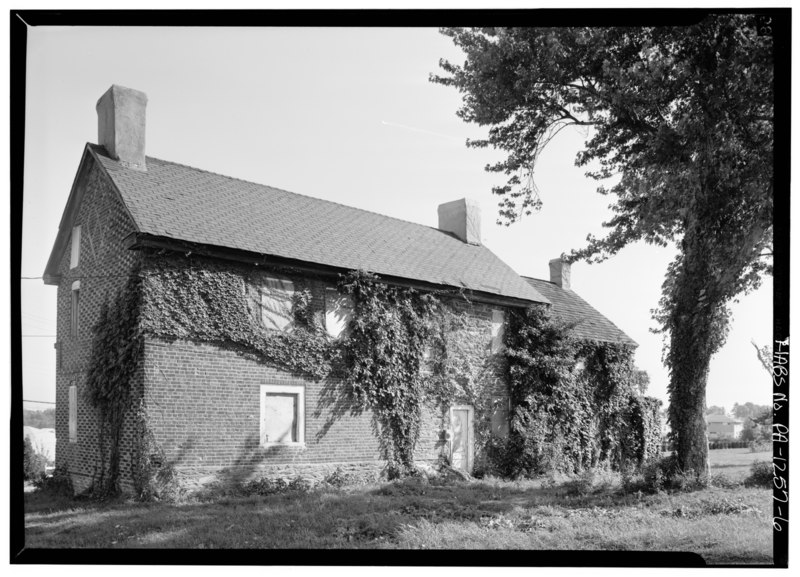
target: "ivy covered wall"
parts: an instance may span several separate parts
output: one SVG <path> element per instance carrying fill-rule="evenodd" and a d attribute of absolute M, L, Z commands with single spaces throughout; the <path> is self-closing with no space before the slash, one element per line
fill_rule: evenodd
<path fill-rule="evenodd" d="M 275 270 L 195 256 L 150 253 L 144 256 L 133 293 L 111 306 L 126 308 L 134 301 L 138 307 L 125 318 L 135 319 L 135 339 L 142 339 L 140 361 L 144 374 L 143 408 L 149 437 L 158 445 L 160 458 L 195 480 L 223 476 L 234 479 L 275 470 L 307 472 L 310 466 L 344 462 L 379 468 L 388 462 L 390 474 L 411 474 L 419 462 L 448 458 L 450 449 L 441 432 L 452 428 L 449 409 L 456 404 L 474 407 L 474 470 L 510 476 L 532 475 L 553 470 L 573 472 L 602 463 L 643 462 L 650 454 L 658 410 L 633 392 L 632 349 L 611 343 L 572 341 L 568 329 L 551 320 L 545 307 L 510 310 L 473 302 L 460 293 L 422 293 L 406 287 L 389 286 L 370 274 L 355 271 L 336 280 L 289 269 Z M 263 444 L 260 434 L 261 385 L 295 385 L 305 390 L 305 442 L 292 445 Z M 286 310 L 292 324 L 285 330 L 272 330 L 264 325 L 262 293 L 278 276 L 295 289 Z M 325 329 L 326 300 L 332 293 L 351 297 L 352 317 L 347 334 L 333 339 Z M 101 353 L 109 348 L 101 339 L 113 324 L 95 330 L 98 340 L 93 381 L 102 393 L 103 375 L 114 371 L 114 361 Z M 505 348 L 493 345 L 501 325 Z"/>

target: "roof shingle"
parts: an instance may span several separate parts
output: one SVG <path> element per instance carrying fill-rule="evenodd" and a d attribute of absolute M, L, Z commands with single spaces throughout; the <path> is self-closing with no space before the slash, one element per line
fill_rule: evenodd
<path fill-rule="evenodd" d="M 574 324 L 572 335 L 580 339 L 622 343 L 634 346 L 638 346 L 636 342 L 627 335 L 612 322 L 574 292 L 570 290 L 566 290 L 551 282 L 545 280 L 523 277 L 528 283 L 552 303 L 552 311 L 564 321 L 570 324 Z"/>
<path fill-rule="evenodd" d="M 362 269 L 381 275 L 392 276 L 537 302 L 549 301 L 487 248 L 468 244 L 446 232 L 430 227 L 339 204 L 237 179 L 150 157 L 146 158 L 147 172 L 129 169 L 110 158 L 101 146 L 89 145 L 89 149 L 116 185 L 140 232 L 173 239 L 276 256 L 351 270 Z"/>

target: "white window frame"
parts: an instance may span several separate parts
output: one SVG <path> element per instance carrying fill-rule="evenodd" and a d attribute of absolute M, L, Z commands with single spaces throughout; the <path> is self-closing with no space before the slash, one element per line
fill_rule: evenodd
<path fill-rule="evenodd" d="M 70 336 L 78 336 L 80 324 L 80 292 L 81 286 L 79 280 L 72 282 L 71 290 L 70 313 L 71 314 L 70 321 Z"/>
<path fill-rule="evenodd" d="M 305 446 L 305 387 L 302 385 L 278 385 L 266 384 L 260 386 L 260 419 L 259 423 L 260 431 L 259 438 L 261 447 L 282 446 Z M 297 412 L 296 416 L 297 422 L 297 441 L 291 442 L 269 442 L 265 441 L 265 426 L 266 398 L 267 394 L 293 394 L 297 396 Z"/>
<path fill-rule="evenodd" d="M 80 255 L 81 231 L 81 225 L 78 225 L 72 228 L 71 242 L 70 269 L 74 269 L 79 265 Z"/>
<path fill-rule="evenodd" d="M 492 309 L 491 332 L 491 353 L 494 354 L 501 352 L 504 346 L 503 341 L 505 326 L 505 311 L 501 309 Z"/>
<path fill-rule="evenodd" d="M 349 322 L 354 310 L 354 305 L 352 297 L 339 293 L 338 289 L 327 287 L 325 293 L 325 323 L 326 331 L 332 338 L 336 339 L 347 335 Z M 332 322 L 329 322 L 329 316 L 333 313 L 333 309 L 328 304 L 334 302 L 343 300 L 347 303 L 343 308 L 347 309 L 349 313 L 345 320 L 345 324 L 338 333 L 334 334 L 332 330 Z"/>
<path fill-rule="evenodd" d="M 69 385 L 68 406 L 68 427 L 69 443 L 77 443 L 77 385 Z"/>

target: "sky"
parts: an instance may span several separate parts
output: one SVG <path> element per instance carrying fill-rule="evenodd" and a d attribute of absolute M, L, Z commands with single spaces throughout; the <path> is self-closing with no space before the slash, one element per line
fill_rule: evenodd
<path fill-rule="evenodd" d="M 534 174 L 544 208 L 509 227 L 496 225 L 498 198 L 491 194 L 492 186 L 505 183 L 502 176 L 486 173 L 482 167 L 503 157 L 497 151 L 466 149 L 465 139 L 483 137 L 486 129 L 464 123 L 455 114 L 462 99 L 455 89 L 430 83 L 428 74 L 437 72 L 439 58 L 464 61 L 458 49 L 434 28 L 170 28 L 30 27 L 28 43 L 22 273 L 22 292 L 23 398 L 30 401 L 55 401 L 56 287 L 43 285 L 42 276 L 85 144 L 97 140 L 96 100 L 114 83 L 148 94 L 146 146 L 147 155 L 436 227 L 438 204 L 467 196 L 481 204 L 483 243 L 521 275 L 548 279 L 548 260 L 585 245 L 586 234 L 602 235 L 612 199 L 595 193 L 596 185 L 573 160 L 588 135 L 576 129 L 560 133 L 542 153 Z M 661 362 L 662 336 L 651 332 L 656 326 L 649 312 L 658 305 L 664 275 L 675 249 L 633 244 L 601 264 L 574 263 L 571 288 L 639 343 L 635 362 L 651 376 L 650 394 L 667 402 L 668 373 Z M 767 278 L 760 289 L 732 303 L 733 321 L 726 343 L 711 362 L 706 403 L 731 409 L 734 403 L 769 404 L 772 380 L 759 363 L 750 340 L 762 345 L 772 342 L 772 282 Z M 25 402 L 26 409 L 51 406 Z"/>

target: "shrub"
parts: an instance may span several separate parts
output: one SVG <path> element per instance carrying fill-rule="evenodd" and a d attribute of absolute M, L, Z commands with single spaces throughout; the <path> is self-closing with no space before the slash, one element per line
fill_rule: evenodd
<path fill-rule="evenodd" d="M 24 458 L 23 471 L 25 480 L 34 481 L 38 480 L 45 475 L 46 460 L 45 456 L 35 451 L 31 441 L 30 437 L 24 437 L 24 449 L 23 454 Z"/>
<path fill-rule="evenodd" d="M 619 484 L 619 474 L 612 471 L 607 467 L 601 467 L 588 468 L 571 480 L 564 484 L 567 494 L 575 494 L 583 496 L 610 490 Z"/>
<path fill-rule="evenodd" d="M 717 473 L 710 476 L 709 483 L 711 486 L 728 489 L 739 487 L 741 484 L 740 482 L 732 479 L 726 475 L 721 473 Z"/>
<path fill-rule="evenodd" d="M 643 486 L 637 489 L 646 492 L 654 493 L 662 491 L 691 491 L 708 487 L 709 479 L 707 475 L 703 473 L 699 474 L 692 470 L 679 470 L 675 454 L 665 457 L 652 460 L 646 463 L 642 468 Z"/>
<path fill-rule="evenodd" d="M 70 475 L 69 475 L 65 466 L 59 466 L 54 470 L 52 475 L 39 477 L 34 483 L 37 488 L 41 491 L 45 491 L 51 494 L 56 495 L 73 496 L 74 492 Z"/>
<path fill-rule="evenodd" d="M 749 486 L 758 487 L 773 488 L 774 470 L 772 461 L 760 460 L 752 463 L 750 476 L 745 481 L 745 485 Z"/>
<path fill-rule="evenodd" d="M 770 441 L 766 441 L 760 440 L 762 441 L 750 441 L 749 448 L 751 453 L 763 452 L 772 451 L 772 445 Z"/>

